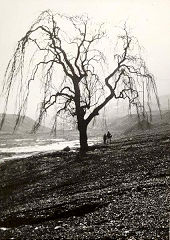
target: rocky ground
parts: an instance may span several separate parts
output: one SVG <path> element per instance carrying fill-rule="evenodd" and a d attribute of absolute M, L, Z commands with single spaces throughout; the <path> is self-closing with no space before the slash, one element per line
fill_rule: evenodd
<path fill-rule="evenodd" d="M 168 239 L 168 182 L 169 178 L 168 165 L 170 158 L 170 131 L 162 134 L 146 134 L 127 137 L 115 141 L 108 145 L 103 145 L 93 146 L 85 155 L 81 155 L 76 152 L 58 152 L 51 154 L 6 162 L 0 165 L 0 239 L 99 239 L 132 240 L 157 239 L 164 240 Z"/>

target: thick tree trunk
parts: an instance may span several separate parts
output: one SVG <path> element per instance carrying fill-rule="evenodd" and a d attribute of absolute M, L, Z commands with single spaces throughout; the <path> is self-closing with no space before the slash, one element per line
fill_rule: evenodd
<path fill-rule="evenodd" d="M 78 131 L 79 129 L 80 143 L 80 151 L 84 152 L 88 150 L 87 135 L 87 126 L 86 124 L 82 122 L 83 123 L 79 124 L 79 128 Z"/>
<path fill-rule="evenodd" d="M 79 132 L 80 144 L 80 151 L 82 152 L 86 152 L 88 150 L 87 135 L 87 127 L 88 123 L 87 122 L 84 118 L 85 114 L 85 112 L 83 108 L 80 103 L 81 102 L 80 99 L 81 94 L 80 93 L 80 89 L 79 85 L 80 79 L 76 79 L 73 81 L 75 92 L 75 96 L 74 100 L 75 100 L 76 111 L 78 127 Z"/>

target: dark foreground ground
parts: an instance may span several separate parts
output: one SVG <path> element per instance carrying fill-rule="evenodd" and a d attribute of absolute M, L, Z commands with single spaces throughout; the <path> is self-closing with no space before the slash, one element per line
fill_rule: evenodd
<path fill-rule="evenodd" d="M 101 239 L 132 240 L 157 239 L 164 240 L 168 239 L 168 182 L 169 178 L 168 165 L 170 158 L 170 135 L 168 132 L 163 134 L 157 134 L 137 136 L 121 139 L 114 142 L 108 146 L 101 145 L 94 147 L 84 156 L 80 156 L 75 152 L 62 152 L 26 159 L 11 161 L 4 163 L 0 165 L 0 239 Z"/>

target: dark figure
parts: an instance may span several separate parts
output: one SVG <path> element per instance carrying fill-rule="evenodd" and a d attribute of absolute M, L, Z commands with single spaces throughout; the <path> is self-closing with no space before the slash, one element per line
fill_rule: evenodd
<path fill-rule="evenodd" d="M 108 130 L 107 135 L 108 143 L 111 143 L 111 140 L 112 136 L 110 132 Z"/>
<path fill-rule="evenodd" d="M 105 145 L 106 143 L 107 137 L 106 132 L 103 136 L 103 141 Z"/>
<path fill-rule="evenodd" d="M 67 152 L 71 150 L 69 146 L 68 146 L 64 148 L 63 151 L 67 151 Z"/>

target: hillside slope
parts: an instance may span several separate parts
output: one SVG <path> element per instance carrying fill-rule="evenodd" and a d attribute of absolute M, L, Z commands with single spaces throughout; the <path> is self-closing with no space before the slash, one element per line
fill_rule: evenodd
<path fill-rule="evenodd" d="M 115 119 L 108 125 L 109 130 L 113 132 L 113 133 L 116 132 L 123 133 L 128 131 L 138 124 L 138 118 L 136 114 L 131 114 L 133 115 L 126 115 L 126 116 Z M 168 129 L 170 129 L 170 112 L 168 111 L 164 111 L 162 112 L 162 116 L 159 115 L 161 114 L 157 111 L 153 112 L 152 120 L 151 124 L 152 128 L 164 128 L 165 125 Z"/>
<path fill-rule="evenodd" d="M 170 131 L 162 135 L 146 135 L 134 136 L 130 138 L 123 138 L 113 142 L 111 145 L 99 145 L 93 148 L 83 156 L 75 152 L 58 152 L 25 159 L 21 159 L 5 162 L 1 165 L 0 172 L 1 177 L 0 186 L 0 239 L 76 239 L 80 239 L 135 240 L 143 239 L 152 240 L 168 240 L 168 180 L 169 176 L 168 165 L 168 161 L 170 157 Z"/>
<path fill-rule="evenodd" d="M 6 117 L 4 124 L 0 133 L 1 134 L 9 134 L 13 133 L 14 128 L 17 117 L 17 115 L 15 114 L 7 114 Z M 33 126 L 35 122 L 34 120 L 26 116 L 24 120 L 21 124 L 17 129 L 16 132 L 18 134 L 29 134 L 32 129 Z M 50 132 L 50 129 L 44 126 L 41 126 L 38 131 L 40 133 L 45 133 Z M 2 118 L 2 114 L 0 114 L 0 122 Z"/>

